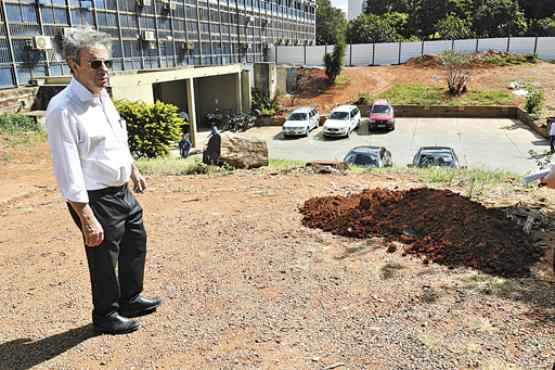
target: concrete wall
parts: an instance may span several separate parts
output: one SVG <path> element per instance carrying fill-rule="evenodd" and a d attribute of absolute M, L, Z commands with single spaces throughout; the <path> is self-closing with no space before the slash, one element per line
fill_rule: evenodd
<path fill-rule="evenodd" d="M 277 69 L 275 64 L 271 63 L 258 63 L 254 65 L 254 84 L 255 88 L 263 94 L 271 99 L 275 98 L 277 87 Z"/>
<path fill-rule="evenodd" d="M 186 84 L 186 80 L 180 80 L 176 81 L 173 81 L 155 84 L 154 87 L 155 94 L 155 98 L 167 103 L 175 105 L 179 108 L 179 111 L 187 111 L 187 103 Z"/>
<path fill-rule="evenodd" d="M 207 127 L 207 123 L 205 119 L 206 114 L 210 112 L 214 112 L 218 109 L 221 111 L 228 111 L 237 112 L 238 110 L 236 106 L 237 102 L 236 85 L 237 74 L 230 74 L 221 76 L 205 77 L 194 79 L 195 95 L 195 101 L 197 113 L 197 120 L 199 127 Z"/>
<path fill-rule="evenodd" d="M 38 87 L 26 87 L 28 88 L 23 88 L 0 91 L 0 113 L 20 113 L 29 112 L 33 107 L 38 90 Z"/>
<path fill-rule="evenodd" d="M 515 38 L 466 39 L 462 40 L 441 40 L 395 43 L 358 44 L 347 45 L 345 56 L 345 65 L 385 65 L 405 63 L 409 58 L 418 57 L 424 54 L 438 54 L 444 51 L 452 49 L 461 53 L 473 53 L 477 51 L 494 50 L 500 52 L 509 52 L 517 54 L 533 54 L 535 51 L 539 58 L 547 61 L 555 59 L 555 37 L 521 37 Z M 333 52 L 333 45 L 326 46 L 277 46 L 268 50 L 268 61 L 278 64 L 309 65 L 324 65 L 323 60 L 325 52 L 329 53 Z"/>

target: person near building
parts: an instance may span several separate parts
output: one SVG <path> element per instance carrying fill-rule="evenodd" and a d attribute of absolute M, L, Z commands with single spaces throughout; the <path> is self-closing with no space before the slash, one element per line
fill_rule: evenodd
<path fill-rule="evenodd" d="M 134 163 L 128 146 L 126 123 L 119 115 L 106 90 L 109 80 L 111 40 L 109 35 L 89 28 L 78 28 L 64 35 L 63 51 L 72 74 L 72 79 L 69 85 L 52 99 L 48 105 L 46 121 L 55 174 L 59 188 L 67 203 L 70 214 L 82 233 L 91 281 L 93 306 L 92 319 L 96 332 L 118 334 L 133 332 L 139 328 L 139 323 L 131 318 L 153 312 L 162 304 L 159 298 L 147 298 L 142 296 L 147 238 L 143 222 L 143 210 L 128 187 L 130 179 L 135 192 L 142 193 L 147 187 L 146 181 Z"/>
<path fill-rule="evenodd" d="M 550 147 L 551 153 L 555 153 L 555 119 L 551 119 L 553 120 L 550 120 L 550 129 L 549 133 Z"/>

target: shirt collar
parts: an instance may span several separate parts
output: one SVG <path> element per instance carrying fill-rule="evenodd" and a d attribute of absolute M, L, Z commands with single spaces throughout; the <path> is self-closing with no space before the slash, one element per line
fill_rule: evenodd
<path fill-rule="evenodd" d="M 73 93 L 78 97 L 80 101 L 94 105 L 98 105 L 102 103 L 100 98 L 104 98 L 108 95 L 105 89 L 102 89 L 100 96 L 96 96 L 91 93 L 87 88 L 76 79 L 73 77 L 69 86 L 72 93 Z"/>

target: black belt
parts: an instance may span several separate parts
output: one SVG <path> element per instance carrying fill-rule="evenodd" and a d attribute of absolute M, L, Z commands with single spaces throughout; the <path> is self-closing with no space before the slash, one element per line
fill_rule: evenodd
<path fill-rule="evenodd" d="M 90 198 L 91 197 L 98 197 L 103 196 L 109 194 L 115 194 L 119 192 L 123 191 L 127 189 L 127 183 L 124 184 L 120 186 L 109 187 L 101 189 L 95 190 L 88 190 L 87 192 Z"/>

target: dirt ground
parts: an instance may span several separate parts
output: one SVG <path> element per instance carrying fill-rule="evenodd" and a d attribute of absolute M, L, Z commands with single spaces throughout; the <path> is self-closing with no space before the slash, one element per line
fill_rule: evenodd
<path fill-rule="evenodd" d="M 435 65 L 412 65 L 365 67 L 367 66 L 346 67 L 340 80 L 339 86 L 328 87 L 324 69 L 313 69 L 306 73 L 311 76 L 303 86 L 303 91 L 293 101 L 289 98 L 282 98 L 281 102 L 288 108 L 293 106 L 308 105 L 318 106 L 321 112 L 327 112 L 336 105 L 355 101 L 361 93 L 376 95 L 399 83 L 418 82 L 434 85 L 446 86 L 446 73 L 442 68 Z M 546 114 L 555 114 L 555 64 L 543 62 L 539 63 L 507 67 L 480 66 L 472 69 L 471 79 L 469 89 L 477 88 L 484 89 L 503 89 L 508 87 L 511 82 L 517 81 L 543 88 L 545 94 Z M 514 104 L 521 104 L 524 100 L 515 95 Z"/>
<path fill-rule="evenodd" d="M 351 238 L 303 226 L 300 209 L 310 198 L 324 196 L 348 196 L 376 188 L 400 191 L 423 186 L 414 177 L 367 174 L 321 175 L 299 170 L 281 172 L 265 169 L 213 176 L 149 177 L 149 191 L 137 196 L 144 207 L 149 240 L 145 287 L 147 294 L 157 294 L 165 301 L 157 313 L 141 318 L 141 331 L 125 336 L 95 336 L 90 325 L 91 300 L 87 266 L 80 237 L 55 186 L 45 143 L 34 145 L 28 154 L 16 155 L 4 148 L 1 154 L 12 159 L 0 165 L 0 297 L 0 370 L 47 369 L 416 369 L 551 369 L 555 360 L 555 280 L 550 270 L 555 231 L 552 227 L 536 228 L 527 242 L 544 252 L 529 268 L 532 276 L 505 278 L 480 272 L 463 264 L 455 267 L 437 264 L 414 255 L 404 255 L 402 244 L 392 250 L 391 243 L 379 235 Z M 489 209 L 523 205 L 545 212 L 552 221 L 555 217 L 555 192 L 544 189 L 526 189 L 503 184 L 480 195 L 480 203 Z M 450 190 L 464 195 L 465 189 L 454 185 Z"/>

